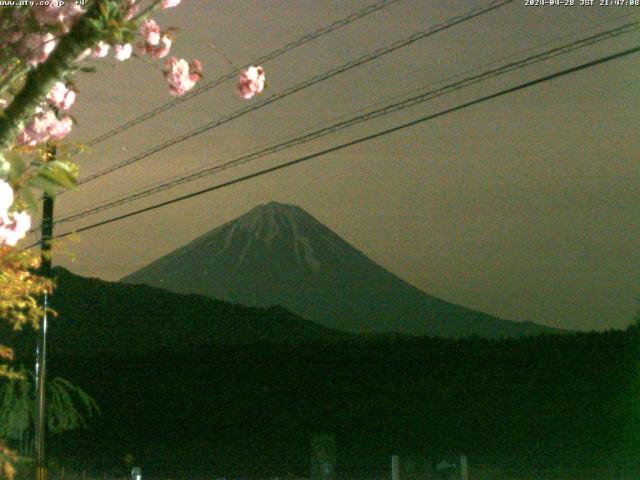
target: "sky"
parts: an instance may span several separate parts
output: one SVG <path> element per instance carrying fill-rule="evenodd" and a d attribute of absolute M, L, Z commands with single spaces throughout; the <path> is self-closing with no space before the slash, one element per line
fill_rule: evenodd
<path fill-rule="evenodd" d="M 283 170 L 67 238 L 57 247 L 54 262 L 82 275 L 117 280 L 213 228 L 271 200 L 300 206 L 378 263 L 429 294 L 504 318 L 578 330 L 625 328 L 640 306 L 639 185 L 640 55 L 636 54 L 528 88 Z M 219 164 L 381 104 L 390 103 L 483 70 L 632 21 L 640 21 L 640 7 L 586 6 L 527 6 L 525 0 L 517 0 L 494 11 L 431 36 L 215 128 L 58 197 L 55 216 L 62 217 L 199 168 Z M 258 98 L 247 101 L 236 96 L 233 82 L 227 82 L 95 146 L 76 158 L 82 178 L 377 49 L 491 2 L 469 1 L 399 0 L 385 8 L 264 64 L 269 88 Z M 372 0 L 185 0 L 180 7 L 158 13 L 155 18 L 162 27 L 177 26 L 173 55 L 203 61 L 204 83 L 226 74 L 286 44 L 376 2 Z M 58 234 L 296 158 L 451 107 L 554 72 L 639 45 L 638 31 L 481 83 L 422 104 L 73 223 L 55 225 Z M 72 111 L 78 122 L 70 140 L 82 143 L 172 99 L 162 76 L 162 63 L 136 59 L 120 64 L 111 59 L 96 62 L 98 73 L 78 76 L 79 97 Z"/>

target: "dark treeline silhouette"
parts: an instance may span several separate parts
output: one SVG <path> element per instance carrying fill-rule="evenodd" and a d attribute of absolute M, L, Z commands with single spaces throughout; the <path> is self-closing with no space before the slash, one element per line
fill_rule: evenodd
<path fill-rule="evenodd" d="M 96 398 L 103 415 L 90 420 L 88 429 L 49 438 L 48 450 L 54 460 L 76 472 L 124 475 L 122 460 L 129 453 L 153 476 L 179 478 L 259 477 L 292 474 L 309 476 L 309 439 L 314 432 L 336 434 L 338 478 L 388 478 L 390 454 L 418 454 L 434 459 L 465 453 L 471 466 L 483 464 L 529 472 L 552 468 L 607 472 L 640 476 L 640 330 L 637 323 L 626 331 L 539 336 L 497 340 L 473 338 L 455 340 L 399 335 L 358 336 L 323 327 L 295 315 L 281 307 L 251 308 L 193 295 L 180 295 L 141 285 L 127 285 L 80 277 L 56 268 L 58 287 L 52 301 L 60 316 L 51 321 L 49 332 L 49 376 L 67 378 Z M 34 332 L 25 332 L 10 339 L 18 354 L 17 362 L 30 366 L 33 361 Z"/>
<path fill-rule="evenodd" d="M 421 454 L 435 459 L 449 454 L 466 453 L 471 465 L 486 464 L 526 471 L 548 468 L 596 469 L 614 474 L 640 471 L 640 334 L 636 328 L 626 330 L 499 340 L 411 338 L 387 336 L 293 345 L 266 342 L 240 345 L 195 347 L 179 352 L 175 350 L 121 354 L 109 353 L 79 356 L 55 355 L 50 362 L 51 371 L 82 386 L 98 400 L 103 416 L 92 421 L 89 429 L 52 439 L 51 452 L 60 459 L 78 457 L 112 467 L 127 453 L 132 453 L 148 472 L 163 476 L 258 476 L 295 474 L 308 476 L 309 437 L 316 432 L 336 433 L 338 475 L 341 479 L 388 475 L 388 457 L 394 453 Z"/>

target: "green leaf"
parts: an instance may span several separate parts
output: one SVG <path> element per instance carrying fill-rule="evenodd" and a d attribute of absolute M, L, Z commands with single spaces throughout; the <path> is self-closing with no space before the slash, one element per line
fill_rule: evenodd
<path fill-rule="evenodd" d="M 104 24 L 101 17 L 97 19 L 88 19 L 88 23 L 95 29 L 95 31 L 99 32 L 104 30 Z"/>
<path fill-rule="evenodd" d="M 57 189 L 61 187 L 67 190 L 74 188 L 77 183 L 77 167 L 74 163 L 60 160 L 56 160 L 42 166 L 34 177 L 29 182 L 30 185 L 41 189 L 50 194 L 55 195 Z"/>
<path fill-rule="evenodd" d="M 11 154 L 9 160 L 10 165 L 11 163 L 11 170 L 9 176 L 10 178 L 15 179 L 19 178 L 26 172 L 29 167 L 28 162 L 22 157 Z"/>
<path fill-rule="evenodd" d="M 38 199 L 31 189 L 24 185 L 19 191 L 18 196 L 19 194 L 19 200 L 30 210 L 35 211 L 38 206 Z"/>
<path fill-rule="evenodd" d="M 7 159 L 6 161 L 6 159 L 2 153 L 0 153 L 0 177 L 5 179 L 9 176 L 11 169 L 11 165 Z"/>

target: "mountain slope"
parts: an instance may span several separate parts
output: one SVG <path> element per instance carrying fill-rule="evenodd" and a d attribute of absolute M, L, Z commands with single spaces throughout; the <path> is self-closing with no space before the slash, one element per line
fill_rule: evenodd
<path fill-rule="evenodd" d="M 327 328 L 301 318 L 281 307 L 249 308 L 195 295 L 182 295 L 147 286 L 122 284 L 77 276 L 57 266 L 53 272 L 57 286 L 51 300 L 52 308 L 59 313 L 59 317 L 51 319 L 48 334 L 49 353 L 55 355 L 110 353 L 128 354 L 158 351 L 182 351 L 214 345 L 243 345 L 262 342 L 285 344 L 297 344 L 327 340 L 348 339 L 350 335 Z M 20 339 L 15 339 L 11 344 L 22 344 L 21 352 L 33 350 L 34 334 L 27 328 Z"/>
<path fill-rule="evenodd" d="M 272 202 L 257 207 L 237 219 L 222 225 L 123 279 L 127 283 L 151 285 L 182 293 L 194 293 L 252 306 L 282 305 L 299 315 L 330 327 L 352 332 L 398 332 L 407 334 L 461 337 L 475 334 L 485 337 L 519 336 L 553 330 L 535 324 L 506 321 L 493 316 L 452 304 L 424 293 L 381 267 L 299 207 Z"/>

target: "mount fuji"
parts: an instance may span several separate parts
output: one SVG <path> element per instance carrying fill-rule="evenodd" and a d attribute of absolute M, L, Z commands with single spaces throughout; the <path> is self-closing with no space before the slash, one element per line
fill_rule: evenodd
<path fill-rule="evenodd" d="M 355 333 L 394 333 L 448 337 L 478 336 L 492 338 L 532 335 L 556 330 L 529 322 L 510 321 L 450 303 L 429 295 L 406 282 L 371 260 L 301 208 L 296 206 L 272 202 L 254 208 L 240 217 L 218 227 L 122 279 L 125 283 L 144 284 L 183 294 L 197 294 L 249 306 L 262 307 L 280 305 L 303 317 L 329 327 Z"/>

